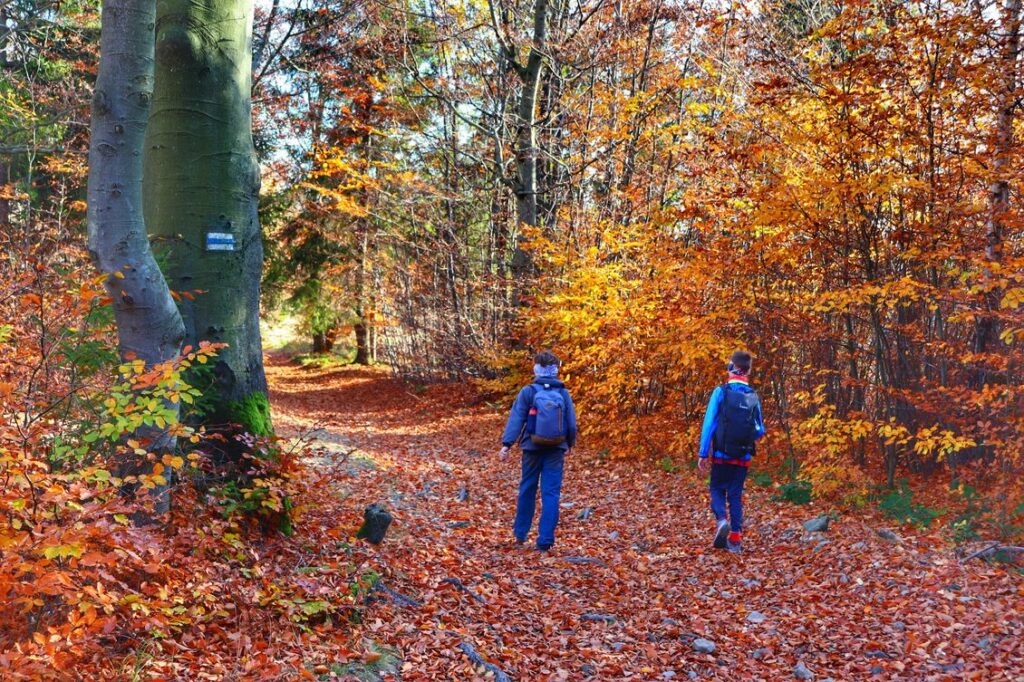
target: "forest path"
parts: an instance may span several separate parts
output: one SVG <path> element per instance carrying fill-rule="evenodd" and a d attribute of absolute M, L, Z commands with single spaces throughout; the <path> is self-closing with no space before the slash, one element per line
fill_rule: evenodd
<path fill-rule="evenodd" d="M 365 504 L 384 501 L 396 518 L 383 545 L 370 549 L 367 569 L 379 574 L 384 585 L 416 603 L 382 594 L 354 635 L 397 647 L 405 660 L 401 679 L 479 679 L 485 669 L 470 662 L 465 644 L 514 680 L 791 679 L 801 663 L 819 679 L 1019 679 L 1024 673 L 1022 578 L 978 562 L 962 567 L 937 537 L 906 534 L 898 543 L 878 536 L 879 521 L 845 516 L 826 534 L 806 535 L 801 522 L 824 510 L 776 503 L 766 490 L 749 486 L 745 553 L 738 556 L 712 550 L 705 487 L 689 470 L 669 474 L 648 463 L 601 462 L 587 444 L 567 462 L 556 548 L 546 555 L 510 543 L 518 474 L 518 455 L 503 463 L 495 456 L 504 415 L 487 406 L 468 406 L 471 392 L 462 386 L 435 386 L 418 393 L 380 369 L 351 367 L 305 368 L 272 355 L 267 366 L 276 426 L 285 435 L 320 426 L 324 446 L 336 452 L 356 447 L 339 485 L 338 509 L 326 510 L 354 534 Z M 695 638 L 713 641 L 715 653 L 697 653 Z"/>

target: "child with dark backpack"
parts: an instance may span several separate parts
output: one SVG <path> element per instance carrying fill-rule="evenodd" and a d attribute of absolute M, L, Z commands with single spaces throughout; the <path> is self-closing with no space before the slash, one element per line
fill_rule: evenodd
<path fill-rule="evenodd" d="M 559 359 L 552 353 L 545 350 L 534 357 L 534 382 L 520 390 L 511 411 L 502 437 L 501 460 L 506 459 L 513 444 L 519 442 L 522 452 L 522 469 L 513 532 L 516 544 L 523 544 L 531 528 L 535 510 L 538 485 L 540 489 L 542 504 L 536 546 L 538 550 L 548 551 L 554 543 L 559 514 L 559 508 L 565 456 L 570 453 L 576 442 L 577 426 L 574 404 L 565 386 L 558 378 Z"/>
<path fill-rule="evenodd" d="M 757 393 L 748 385 L 753 357 L 746 351 L 735 351 L 727 365 L 728 381 L 713 390 L 704 419 L 699 452 L 698 467 L 702 472 L 706 471 L 708 459 L 711 460 L 710 490 L 711 508 L 716 518 L 716 526 L 713 547 L 740 553 L 743 524 L 743 489 L 749 466 L 756 449 L 755 442 L 765 434 L 760 403 Z M 727 518 L 726 509 L 727 502 L 729 512 Z"/>

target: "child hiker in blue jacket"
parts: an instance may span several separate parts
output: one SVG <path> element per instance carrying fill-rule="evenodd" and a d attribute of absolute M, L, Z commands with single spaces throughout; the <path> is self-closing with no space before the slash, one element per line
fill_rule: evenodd
<path fill-rule="evenodd" d="M 534 381 L 520 391 L 511 410 L 502 438 L 502 446 L 499 455 L 502 460 L 507 458 L 511 447 L 518 442 L 522 451 L 522 469 L 513 532 L 516 544 L 524 544 L 531 527 L 535 511 L 538 483 L 541 492 L 542 507 L 536 544 L 537 550 L 548 551 L 554 543 L 558 517 L 565 456 L 570 453 L 576 442 L 577 426 L 574 404 L 565 386 L 558 378 L 559 359 L 552 352 L 544 351 L 534 357 Z"/>
<path fill-rule="evenodd" d="M 698 466 L 701 472 L 706 471 L 709 457 L 711 461 L 710 490 L 711 508 L 716 518 L 716 526 L 713 544 L 718 549 L 726 548 L 732 552 L 740 552 L 743 523 L 743 489 L 749 466 L 756 449 L 755 444 L 765 433 L 760 402 L 756 392 L 749 385 L 749 377 L 752 365 L 752 357 L 747 351 L 735 351 L 727 367 L 729 373 L 727 382 L 715 389 L 710 398 L 703 424 L 699 453 Z M 730 513 L 726 516 L 726 503 Z"/>

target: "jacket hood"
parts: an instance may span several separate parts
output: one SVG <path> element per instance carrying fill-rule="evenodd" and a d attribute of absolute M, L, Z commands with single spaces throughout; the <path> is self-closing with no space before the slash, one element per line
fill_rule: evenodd
<path fill-rule="evenodd" d="M 533 383 L 536 385 L 549 386 L 553 388 L 565 388 L 565 384 L 560 380 L 556 378 L 542 377 L 535 377 Z"/>

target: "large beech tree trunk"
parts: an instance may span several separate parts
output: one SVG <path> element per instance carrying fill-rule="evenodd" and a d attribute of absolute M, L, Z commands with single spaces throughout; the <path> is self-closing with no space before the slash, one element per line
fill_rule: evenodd
<path fill-rule="evenodd" d="M 89 249 L 95 265 L 107 275 L 106 287 L 113 303 L 121 358 L 140 358 L 149 366 L 177 357 L 185 333 L 182 319 L 151 251 L 143 218 L 142 199 L 142 151 L 153 86 L 153 29 L 156 9 L 153 0 L 103 0 L 100 63 L 93 97 L 89 159 L 87 227 Z M 150 429 L 141 435 L 151 441 L 150 449 L 157 452 L 174 449 L 175 441 L 162 430 Z M 158 488 L 157 512 L 166 511 L 168 502 L 165 488 Z"/>
<path fill-rule="evenodd" d="M 183 297 L 181 308 L 189 344 L 205 340 L 228 343 L 216 362 L 212 403 L 216 406 L 210 422 L 235 421 L 252 433 L 267 433 L 270 427 L 259 327 L 259 297 L 263 253 L 257 211 L 260 178 L 251 133 L 251 37 L 253 18 L 253 0 L 158 0 L 156 27 L 156 75 L 154 101 L 146 136 L 145 173 L 145 203 L 147 224 L 172 289 L 195 295 Z"/>

